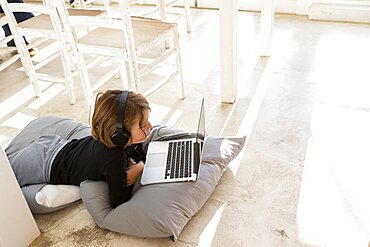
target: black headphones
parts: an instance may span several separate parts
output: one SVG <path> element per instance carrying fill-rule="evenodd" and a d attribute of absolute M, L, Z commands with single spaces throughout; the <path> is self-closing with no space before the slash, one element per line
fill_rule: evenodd
<path fill-rule="evenodd" d="M 115 132 L 111 135 L 111 139 L 113 143 L 114 144 L 118 146 L 123 146 L 127 144 L 129 140 L 130 136 L 130 132 L 129 132 L 124 128 L 124 124 L 123 120 L 125 111 L 126 104 L 128 99 L 129 91 L 123 90 L 120 96 L 117 113 L 116 128 Z"/>

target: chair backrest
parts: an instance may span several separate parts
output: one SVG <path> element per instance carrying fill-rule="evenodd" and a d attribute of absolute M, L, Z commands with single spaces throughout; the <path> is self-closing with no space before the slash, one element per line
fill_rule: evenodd
<path fill-rule="evenodd" d="M 73 37 L 68 37 L 74 39 L 77 44 L 78 40 L 77 32 L 75 27 L 79 27 L 84 26 L 91 29 L 92 28 L 101 27 L 105 28 L 121 30 L 125 40 L 128 56 L 135 56 L 135 44 L 131 18 L 129 11 L 129 0 L 118 0 L 119 6 L 120 18 L 111 18 L 108 16 L 99 17 L 85 16 L 77 15 L 79 16 L 73 16 L 69 15 L 65 2 L 62 0 L 45 0 L 45 2 L 50 2 L 50 4 L 55 4 L 55 9 L 58 13 L 59 19 L 62 24 L 63 28 L 66 32 L 66 34 Z"/>
<path fill-rule="evenodd" d="M 5 5 L 8 7 L 6 8 L 12 12 L 28 12 L 44 14 L 48 14 L 48 10 L 45 6 L 38 4 L 31 3 L 15 2 L 8 2 L 5 0 L 1 0 L 3 1 L 0 1 L 2 4 L 2 6 Z M 6 14 L 4 7 L 3 9 L 4 13 Z M 4 3 L 6 2 L 7 4 Z"/>
<path fill-rule="evenodd" d="M 18 27 L 19 25 L 13 13 L 16 12 L 30 12 L 40 14 L 44 14 L 49 15 L 49 12 L 45 5 L 40 4 L 26 3 L 15 2 L 17 3 L 9 2 L 9 3 L 5 0 L 0 0 L 0 3 L 5 15 L 8 17 L 9 25 L 9 26 L 11 30 L 14 35 L 16 30 L 12 30 Z"/>
<path fill-rule="evenodd" d="M 68 12 L 67 6 L 63 0 L 55 0 L 55 6 L 63 24 L 66 28 L 76 26 L 82 26 L 91 27 L 95 26 L 111 28 L 122 30 L 126 29 L 126 25 L 130 25 L 131 21 L 129 13 L 129 9 L 128 0 L 119 0 L 119 4 L 120 16 L 119 18 L 111 19 L 109 15 L 96 17 L 97 16 L 86 16 L 82 15 L 70 16 Z M 48 6 L 52 6 L 54 1 L 46 0 L 44 2 L 49 2 Z M 122 23 L 126 24 L 122 27 Z"/>
<path fill-rule="evenodd" d="M 84 62 L 83 53 L 87 53 L 82 44 L 79 43 L 79 34 L 77 29 L 81 29 L 81 27 L 85 27 L 85 30 L 93 30 L 96 28 L 102 28 L 115 29 L 122 32 L 117 32 L 117 35 L 122 35 L 124 41 L 126 46 L 126 50 L 119 50 L 122 51 L 117 53 L 108 46 L 104 47 L 100 46 L 99 47 L 89 46 L 88 52 L 90 52 L 94 53 L 98 48 L 100 52 L 103 50 L 111 55 L 107 55 L 107 56 L 120 58 L 120 65 L 123 60 L 135 61 L 128 63 L 129 71 L 133 71 L 135 75 L 137 74 L 137 60 L 134 37 L 131 18 L 129 11 L 129 5 L 128 0 L 119 0 L 119 11 L 120 17 L 114 19 L 109 16 L 96 16 L 70 15 L 66 6 L 64 0 L 44 0 L 49 8 L 51 12 L 56 11 L 58 15 L 51 15 L 54 16 L 58 16 L 58 21 L 61 23 L 64 33 L 67 37 L 67 41 L 72 48 L 74 54 L 78 61 L 77 65 L 87 98 L 90 98 L 91 86 L 86 67 L 90 66 Z M 137 87 L 136 79 L 135 79 L 134 85 Z M 134 76 L 133 78 L 138 78 L 138 76 Z"/>
<path fill-rule="evenodd" d="M 48 7 L 44 4 L 26 3 L 21 2 L 13 3 L 9 3 L 5 0 L 0 0 L 1 5 L 5 14 L 8 18 L 9 22 L 9 27 L 14 36 L 14 41 L 20 55 L 25 71 L 34 87 L 35 93 L 39 97 L 41 93 L 37 81 L 42 80 L 59 82 L 64 81 L 70 97 L 70 104 L 74 104 L 76 100 L 73 90 L 73 82 L 71 74 L 71 69 L 68 62 L 69 61 L 68 54 L 66 47 L 61 46 L 46 55 L 44 52 L 43 61 L 38 61 L 37 65 L 31 58 L 29 53 L 29 49 L 37 46 L 49 40 L 57 41 L 58 45 L 63 44 L 62 40 L 64 36 L 59 32 L 54 31 L 59 27 L 54 22 Z M 60 55 L 63 65 L 64 77 L 59 77 L 48 74 L 36 72 L 37 70 L 50 62 Z M 31 12 L 35 14 L 35 16 L 19 23 L 17 22 L 15 14 L 17 12 Z M 34 37 L 28 46 L 24 40 L 24 36 L 29 36 Z"/>
<path fill-rule="evenodd" d="M 74 2 L 78 5 L 76 6 L 81 6 L 81 8 L 87 8 L 88 5 L 96 3 L 98 0 L 75 0 Z M 100 6 L 102 1 L 104 7 L 104 11 L 105 9 L 110 17 L 111 11 L 110 4 L 111 0 L 99 0 L 99 1 Z M 135 4 L 141 2 L 143 2 L 143 0 L 128 0 L 128 3 L 131 4 Z"/>
<path fill-rule="evenodd" d="M 23 5 L 19 3 L 9 3 L 5 0 L 0 0 L 0 4 L 6 17 L 7 22 L 13 38 L 19 53 L 21 54 L 21 58 L 28 55 L 27 52 L 27 47 L 25 42 L 24 42 L 22 34 L 19 32 L 18 25 L 17 21 L 14 15 L 14 12 L 25 12 L 32 11 L 42 13 L 43 13 L 48 10 L 47 9 L 42 7 L 43 6 L 36 6 L 36 7 L 32 4 L 22 3 L 25 5 Z"/>
<path fill-rule="evenodd" d="M 93 3 L 97 1 L 95 0 L 75 0 L 75 3 L 78 3 L 76 4 L 82 7 L 80 8 L 86 8 L 87 6 L 88 5 Z M 101 0 L 103 1 L 104 9 L 107 13 L 108 17 L 109 16 L 111 15 L 110 0 Z"/>

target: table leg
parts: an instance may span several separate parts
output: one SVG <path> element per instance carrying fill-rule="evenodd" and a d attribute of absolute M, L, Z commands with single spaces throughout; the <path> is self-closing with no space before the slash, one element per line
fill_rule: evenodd
<path fill-rule="evenodd" d="M 270 49 L 271 43 L 272 33 L 274 22 L 274 4 L 273 0 L 262 0 L 261 5 L 260 36 L 260 56 L 270 56 Z"/>
<path fill-rule="evenodd" d="M 229 103 L 234 103 L 237 97 L 237 26 L 238 4 L 238 0 L 220 0 L 220 65 L 221 87 L 221 98 L 222 102 Z"/>

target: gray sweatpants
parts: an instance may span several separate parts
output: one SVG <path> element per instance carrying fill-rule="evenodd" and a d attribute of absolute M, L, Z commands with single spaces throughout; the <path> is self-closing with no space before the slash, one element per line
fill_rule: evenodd
<path fill-rule="evenodd" d="M 63 139 L 57 135 L 43 135 L 36 138 L 26 145 L 25 147 L 10 154 L 8 154 L 8 158 L 20 186 L 21 187 L 32 184 L 47 183 L 50 181 L 50 175 L 52 164 L 57 154 L 68 141 Z"/>

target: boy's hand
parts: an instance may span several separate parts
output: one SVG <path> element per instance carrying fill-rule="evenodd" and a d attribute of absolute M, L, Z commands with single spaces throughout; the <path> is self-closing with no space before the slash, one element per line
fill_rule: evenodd
<path fill-rule="evenodd" d="M 133 159 L 129 158 L 129 168 L 127 172 L 127 183 L 129 186 L 135 183 L 135 182 L 138 178 L 142 172 L 144 165 L 143 161 L 139 161 L 139 163 L 136 163 Z"/>

